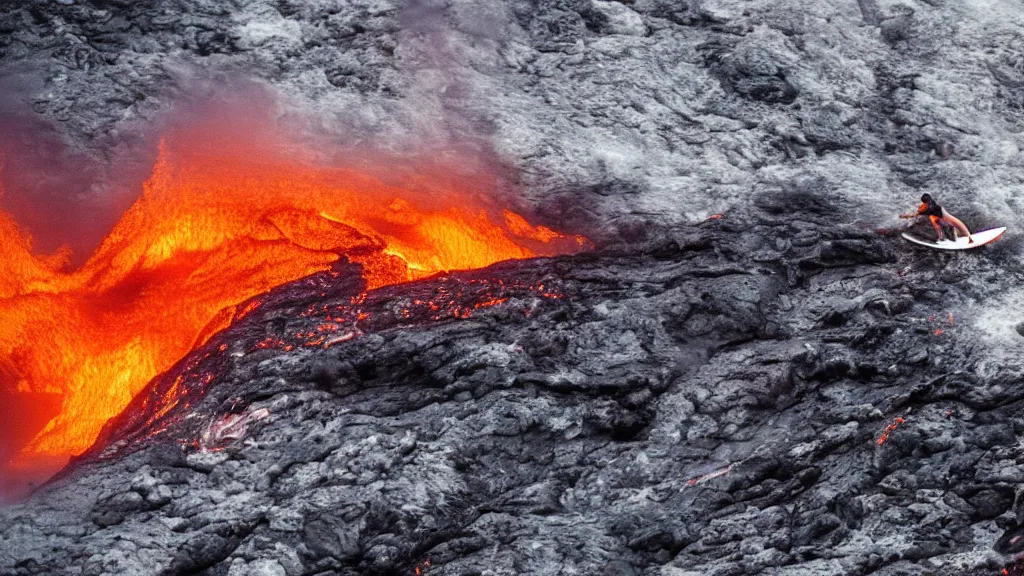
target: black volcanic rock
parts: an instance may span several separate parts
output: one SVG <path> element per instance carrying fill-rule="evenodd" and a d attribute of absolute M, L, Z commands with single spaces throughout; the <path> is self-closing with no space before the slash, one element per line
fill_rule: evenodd
<path fill-rule="evenodd" d="M 1024 26 L 1015 3 L 719 0 L 473 0 L 23 1 L 0 1 L 0 104 L 22 99 L 34 117 L 48 120 L 71 148 L 104 160 L 141 147 L 176 119 L 167 109 L 249 81 L 278 98 L 282 122 L 295 115 L 316 128 L 315 141 L 412 153 L 464 151 L 500 165 L 540 221 L 599 239 L 601 251 L 569 257 L 508 263 L 363 294 L 356 270 L 346 265 L 262 295 L 250 313 L 152 383 L 106 430 L 97 446 L 24 502 L 0 510 L 0 574 L 579 574 L 668 576 L 925 574 L 971 576 L 1024 573 L 1013 561 L 1024 549 L 1023 368 L 1019 223 Z M 966 254 L 941 254 L 908 247 L 896 234 L 894 214 L 909 207 L 927 191 L 974 227 L 1012 226 L 1004 241 Z"/>
<path fill-rule="evenodd" d="M 361 284 L 347 265 L 271 292 L 244 318 L 157 380 L 106 431 L 107 441 L 31 498 L 0 512 L 0 567 L 5 573 L 278 574 L 445 574 L 640 574 L 877 573 L 992 574 L 1018 546 L 1017 487 L 1024 479 L 1015 441 L 1024 389 L 1015 377 L 986 371 L 969 330 L 947 319 L 969 306 L 969 279 L 938 280 L 949 269 L 968 265 L 976 276 L 988 274 L 1006 247 L 953 256 L 907 250 L 901 239 L 841 224 L 812 211 L 794 212 L 788 220 L 754 206 L 696 226 L 666 230 L 658 243 L 560 258 L 508 263 L 360 294 Z M 154 421 L 175 381 L 192 383 L 188 393 L 168 396 L 176 404 Z M 217 424 L 247 416 L 244 433 L 216 435 Z M 786 242 L 798 229 L 820 240 L 805 247 Z M 790 206 L 814 206 L 814 198 L 791 197 Z"/>

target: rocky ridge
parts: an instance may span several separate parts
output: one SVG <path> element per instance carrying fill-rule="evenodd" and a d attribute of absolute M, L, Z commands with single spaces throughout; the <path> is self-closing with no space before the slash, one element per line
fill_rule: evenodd
<path fill-rule="evenodd" d="M 414 574 L 716 574 L 996 574 L 1018 549 L 1024 524 L 1019 495 L 1024 473 L 1018 442 L 1024 386 L 1015 367 L 993 365 L 959 317 L 973 299 L 994 296 L 974 289 L 1012 260 L 1010 244 L 952 256 L 908 249 L 895 235 L 831 223 L 831 206 L 811 194 L 795 191 L 759 200 L 756 207 L 672 231 L 641 249 L 612 249 L 570 257 L 510 263 L 360 295 L 360 285 L 345 268 L 281 288 L 260 300 L 248 315 L 163 377 L 109 428 L 107 448 L 82 458 L 67 474 L 22 503 L 0 511 L 0 572 L 15 574 Z"/>

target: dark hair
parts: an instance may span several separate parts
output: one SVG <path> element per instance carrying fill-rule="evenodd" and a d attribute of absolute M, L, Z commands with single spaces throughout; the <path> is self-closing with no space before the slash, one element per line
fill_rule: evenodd
<path fill-rule="evenodd" d="M 928 204 L 933 202 L 933 200 L 929 193 L 926 193 L 921 196 L 921 201 L 924 203 Z"/>

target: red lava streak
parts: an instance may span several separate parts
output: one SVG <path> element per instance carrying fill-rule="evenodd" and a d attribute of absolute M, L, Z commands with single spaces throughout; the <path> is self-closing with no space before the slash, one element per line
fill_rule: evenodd
<path fill-rule="evenodd" d="M 469 318 L 476 311 L 508 303 L 512 297 L 522 298 L 527 296 L 536 298 L 557 299 L 564 296 L 553 290 L 544 288 L 544 284 L 524 285 L 515 282 L 509 283 L 494 281 L 472 281 L 465 283 L 442 284 L 431 299 L 414 298 L 400 303 L 390 314 L 388 318 L 375 318 L 361 307 L 365 302 L 365 293 L 344 305 L 317 305 L 301 313 L 300 317 L 325 319 L 314 328 L 288 332 L 283 338 L 269 337 L 256 343 L 254 349 L 277 349 L 289 351 L 299 347 L 321 347 L 325 349 L 353 339 L 363 334 L 369 324 L 380 320 L 406 322 L 438 321 L 455 318 L 462 319 Z"/>
<path fill-rule="evenodd" d="M 0 399 L 43 394 L 59 398 L 60 410 L 46 425 L 27 434 L 3 472 L 81 453 L 93 443 L 105 422 L 120 412 L 148 382 L 219 331 L 256 310 L 262 304 L 255 297 L 285 283 L 329 269 L 343 256 L 362 267 L 368 289 L 424 278 L 444 271 L 480 268 L 499 261 L 574 252 L 589 244 L 584 238 L 559 233 L 480 199 L 495 183 L 484 176 L 455 176 L 444 168 L 418 164 L 414 175 L 394 169 L 385 182 L 369 169 L 322 167 L 290 148 L 268 144 L 219 145 L 204 133 L 171 134 L 161 145 L 159 157 L 142 193 L 87 261 L 78 270 L 68 271 L 65 253 L 50 258 L 33 253 L 31 240 L 5 213 L 0 218 Z M 356 303 L 312 331 L 259 341 L 257 348 L 329 347 L 358 335 L 358 323 L 367 320 Z M 434 318 L 467 317 L 477 308 L 505 303 L 502 294 L 492 294 L 468 308 L 439 296 L 427 314 Z M 200 385 L 212 375 L 186 376 L 186 369 L 159 407 L 160 412 L 172 409 L 176 395 Z M 422 315 L 425 304 L 409 302 L 404 309 L 411 315 Z"/>
<path fill-rule="evenodd" d="M 880 446 L 884 445 L 889 439 L 891 435 L 905 420 L 903 417 L 898 417 L 884 429 L 882 434 L 876 439 L 876 444 Z"/>

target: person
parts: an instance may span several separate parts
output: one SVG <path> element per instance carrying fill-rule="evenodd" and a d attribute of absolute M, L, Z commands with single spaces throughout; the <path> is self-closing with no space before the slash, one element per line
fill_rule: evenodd
<path fill-rule="evenodd" d="M 937 234 L 937 241 L 942 241 L 945 237 L 942 226 L 943 224 L 951 226 L 967 237 L 969 242 L 973 244 L 974 240 L 967 227 L 958 219 L 950 214 L 943 208 L 926 192 L 921 198 L 921 203 L 916 213 L 904 214 L 900 214 L 900 218 L 913 218 L 927 215 Z M 956 239 L 954 235 L 952 240 Z"/>

